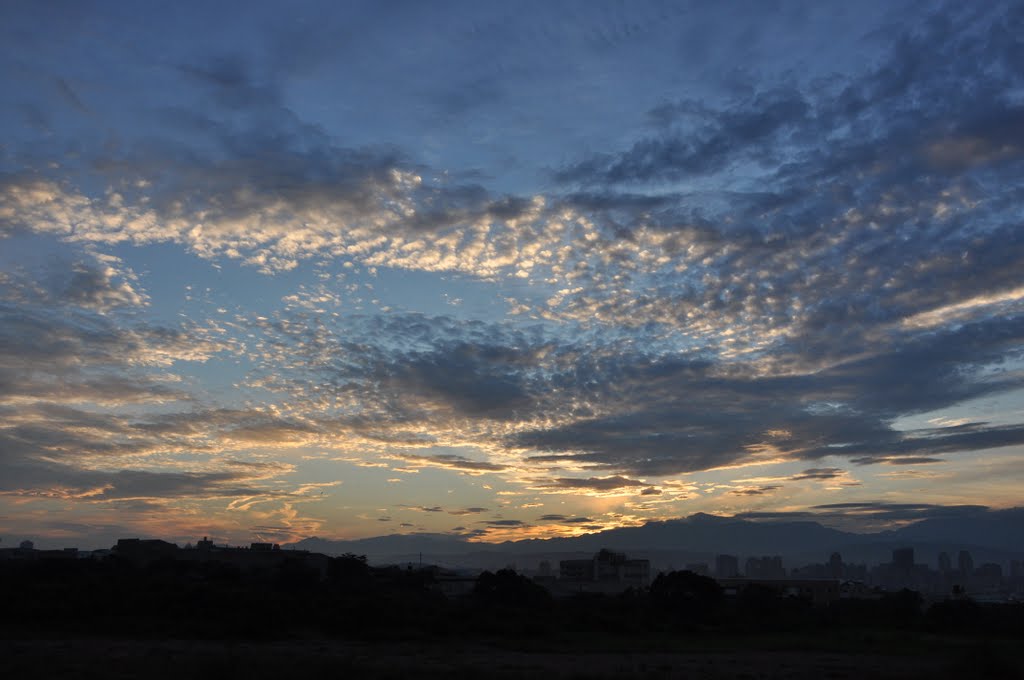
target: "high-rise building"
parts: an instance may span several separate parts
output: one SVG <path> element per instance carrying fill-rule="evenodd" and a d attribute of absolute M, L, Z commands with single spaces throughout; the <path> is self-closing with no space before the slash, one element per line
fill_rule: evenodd
<path fill-rule="evenodd" d="M 974 569 L 973 559 L 969 551 L 965 550 L 961 550 L 958 555 L 958 568 L 961 576 L 965 581 L 969 579 Z"/>
<path fill-rule="evenodd" d="M 938 556 L 938 571 L 943 574 L 947 574 L 952 571 L 952 563 L 949 554 L 945 552 L 940 552 Z"/>
<path fill-rule="evenodd" d="M 720 578 L 733 578 L 739 576 L 739 561 L 737 557 L 733 555 L 727 555 L 723 554 L 716 557 L 716 563 L 715 575 Z"/>
<path fill-rule="evenodd" d="M 892 563 L 895 568 L 902 570 L 909 571 L 913 569 L 914 565 L 914 548 L 901 548 L 893 550 L 892 555 Z"/>
<path fill-rule="evenodd" d="M 559 579 L 564 582 L 584 583 L 591 582 L 619 585 L 623 587 L 644 587 L 650 584 L 650 562 L 645 559 L 628 559 L 624 553 L 619 553 L 603 548 L 592 559 L 561 560 L 559 564 Z"/>
<path fill-rule="evenodd" d="M 839 579 L 843 577 L 844 567 L 840 553 L 836 552 L 831 554 L 828 564 L 828 573 L 831 578 Z"/>
<path fill-rule="evenodd" d="M 782 560 L 781 556 L 771 556 L 753 557 L 747 559 L 745 563 L 745 577 L 750 578 L 779 579 L 786 577 L 785 569 L 782 564 Z"/>

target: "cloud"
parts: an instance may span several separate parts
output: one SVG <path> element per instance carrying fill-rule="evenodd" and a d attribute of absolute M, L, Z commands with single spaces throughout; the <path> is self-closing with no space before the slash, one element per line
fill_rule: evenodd
<path fill-rule="evenodd" d="M 462 515 L 477 514 L 486 512 L 490 512 L 488 508 L 478 507 L 470 507 L 466 508 L 449 510 L 447 512 L 452 515 Z"/>
<path fill-rule="evenodd" d="M 425 399 L 449 404 L 461 414 L 468 415 L 512 416 L 517 409 L 529 408 L 531 404 L 520 374 L 515 369 L 519 359 L 506 347 L 483 347 L 473 344 L 461 344 L 443 348 L 433 354 L 403 357 L 391 364 L 388 379 L 394 383 L 396 390 L 421 395 Z M 511 370 L 501 371 L 506 360 L 512 362 Z"/>
<path fill-rule="evenodd" d="M 353 390 L 360 390 L 350 415 L 314 426 L 363 438 L 366 443 L 390 442 L 395 445 L 379 455 L 416 467 L 440 467 L 476 474 L 490 472 L 512 475 L 554 466 L 626 477 L 661 476 L 759 462 L 820 459 L 837 455 L 861 464 L 932 458 L 939 454 L 1007 446 L 1024 441 L 1018 426 L 985 424 L 898 431 L 890 424 L 903 414 L 951 406 L 969 399 L 1021 388 L 1020 374 L 987 370 L 1024 344 L 1024 316 L 983 319 L 921 334 L 895 334 L 877 343 L 870 351 L 812 366 L 789 364 L 799 349 L 784 343 L 774 355 L 727 359 L 703 353 L 682 357 L 638 352 L 625 342 L 577 343 L 573 338 L 532 328 L 528 333 L 507 324 L 461 324 L 450 318 L 395 314 L 386 319 L 349 317 L 343 323 L 345 342 L 308 336 L 309 320 L 256 328 L 288 352 L 272 357 L 281 389 L 305 396 L 315 384 L 319 395 L 349 400 Z M 427 455 L 414 449 L 436 446 L 485 447 L 491 459 L 452 454 Z M 488 384 L 517 396 L 515 400 L 479 396 Z M 317 323 L 329 329 L 337 322 L 319 315 Z M 449 368 L 424 371 L 421 365 Z M 386 347 L 373 338 L 388 337 Z"/>
<path fill-rule="evenodd" d="M 572 478 L 558 478 L 548 481 L 540 482 L 536 488 L 574 491 L 579 490 L 585 491 L 589 490 L 603 492 L 645 486 L 644 482 L 627 478 L 622 476 L 611 476 L 609 477 Z"/>
<path fill-rule="evenodd" d="M 439 506 L 420 506 L 400 505 L 396 507 L 399 507 L 425 513 L 438 513 L 443 512 L 443 508 Z"/>
<path fill-rule="evenodd" d="M 202 473 L 184 472 L 154 472 L 139 470 L 102 471 L 52 463 L 17 462 L 6 467 L 4 479 L 0 484 L 0 493 L 7 495 L 42 498 L 50 498 L 94 503 L 98 502 L 136 500 L 170 500 L 188 498 L 246 498 L 250 497 L 273 498 L 287 497 L 291 494 L 250 485 L 258 478 L 241 473 L 219 472 Z"/>
<path fill-rule="evenodd" d="M 810 468 L 790 477 L 791 481 L 814 480 L 830 480 L 845 477 L 845 471 L 839 468 Z"/>
<path fill-rule="evenodd" d="M 988 512 L 989 508 L 979 505 L 943 505 L 916 503 L 898 503 L 874 501 L 825 504 L 813 506 L 810 510 L 815 513 L 868 517 L 872 519 L 909 521 L 931 518 L 982 514 Z"/>
<path fill-rule="evenodd" d="M 732 490 L 737 495 L 764 495 L 789 482 L 853 483 L 836 459 L 858 465 L 917 466 L 1024 444 L 1024 425 L 1015 418 L 903 430 L 904 418 L 1022 389 L 1024 232 L 1020 229 L 1024 144 L 1017 6 L 998 3 L 982 7 L 945 5 L 910 23 L 904 9 L 847 47 L 862 57 L 835 74 L 812 68 L 785 71 L 773 60 L 759 60 L 756 73 L 717 57 L 710 38 L 685 41 L 698 62 L 731 76 L 657 100 L 627 96 L 614 106 L 614 134 L 575 130 L 547 158 L 566 158 L 551 188 L 509 178 L 536 175 L 541 162 L 518 156 L 546 139 L 522 143 L 501 111 L 531 111 L 530 131 L 554 124 L 539 107 L 497 107 L 514 92 L 529 104 L 532 83 L 552 64 L 603 64 L 596 72 L 652 75 L 618 50 L 649 43 L 662 62 L 658 31 L 681 35 L 658 11 L 633 7 L 630 21 L 599 7 L 584 22 L 550 32 L 520 32 L 465 16 L 466 36 L 496 36 L 485 59 L 410 45 L 402 54 L 447 54 L 463 68 L 437 68 L 464 79 L 418 100 L 431 123 L 414 137 L 435 140 L 446 124 L 473 141 L 478 119 L 505 169 L 457 167 L 433 145 L 352 144 L 291 99 L 298 83 L 369 35 L 338 41 L 322 27 L 265 29 L 256 50 L 219 41 L 167 52 L 151 84 L 162 96 L 104 100 L 85 80 L 50 73 L 27 75 L 15 90 L 34 133 L 12 139 L 0 179 L 0 330 L 0 477 L 21 480 L 16 491 L 127 502 L 159 497 L 257 491 L 290 467 L 245 459 L 254 452 L 315 447 L 336 459 L 412 472 L 428 468 L 470 475 L 497 475 L 511 487 L 567 494 L 657 496 L 665 486 L 652 478 L 756 464 L 794 463 L 802 472 Z M 313 264 L 321 282 L 275 295 L 284 306 L 171 324 L 164 280 L 120 260 L 159 243 L 221 265 L 240 263 L 272 276 Z M 464 303 L 443 317 L 404 311 L 358 312 L 332 274 L 348 264 L 364 278 L 387 269 L 444 275 Z M 375 62 L 374 83 L 434 68 L 426 63 Z M 774 39 L 769 18 L 753 12 L 749 35 Z M 529 65 L 501 50 L 528 42 Z M 605 148 L 586 142 L 599 136 L 615 139 Z M 508 141 L 493 140 L 492 129 L 510 130 Z M 701 10 L 686 29 L 700 34 Z"/>
<path fill-rule="evenodd" d="M 123 307 L 137 308 L 144 298 L 128 284 L 135 279 L 128 269 L 115 271 L 116 259 L 97 257 L 93 261 L 107 264 L 76 264 L 63 273 L 49 265 L 35 268 L 28 257 L 0 282 L 0 408 L 6 423 L 0 430 L 0 444 L 5 452 L 0 468 L 4 492 L 28 498 L 67 498 L 89 503 L 158 500 L 189 498 L 283 497 L 290 495 L 254 484 L 292 471 L 289 465 L 235 458 L 220 462 L 185 463 L 172 459 L 175 454 L 206 456 L 229 447 L 229 442 L 282 445 L 297 432 L 312 433 L 310 426 L 261 412 L 203 408 L 170 370 L 183 362 L 204 362 L 231 346 L 216 333 L 192 324 L 175 327 L 152 325 L 115 312 Z M 30 271 L 39 275 L 34 283 L 28 280 Z"/>
<path fill-rule="evenodd" d="M 596 520 L 586 517 L 571 517 L 559 514 L 545 514 L 538 518 L 538 521 L 547 522 L 555 522 L 566 525 L 578 525 L 582 524 L 587 525 L 593 525 Z"/>
<path fill-rule="evenodd" d="M 757 496 L 769 494 L 771 492 L 783 488 L 779 485 L 761 485 L 763 486 L 741 488 L 730 491 L 731 495 L 744 496 Z"/>
<path fill-rule="evenodd" d="M 724 110 L 711 110 L 698 101 L 682 101 L 671 107 L 659 107 L 659 116 L 664 120 L 676 117 L 686 117 L 688 125 L 684 131 L 673 131 L 663 136 L 639 140 L 628 151 L 612 156 L 595 156 L 556 172 L 556 179 L 563 182 L 596 183 L 608 184 L 657 180 L 676 180 L 697 175 L 712 174 L 740 161 L 777 164 L 782 161 L 781 142 L 790 140 L 787 133 L 808 124 L 812 109 L 801 94 L 793 88 L 781 87 L 773 90 L 758 92 Z"/>
<path fill-rule="evenodd" d="M 180 243 L 202 257 L 238 259 L 267 273 L 292 270 L 300 261 L 315 257 L 344 259 L 367 265 L 426 271 L 459 271 L 485 278 L 525 273 L 548 260 L 563 238 L 542 230 L 543 198 L 492 195 L 477 185 L 426 185 L 414 166 L 385 150 L 337 148 L 323 138 L 301 139 L 308 131 L 276 137 L 255 133 L 218 140 L 238 155 L 230 160 L 191 157 L 184 159 L 157 148 L 138 152 L 151 154 L 106 163 L 122 183 L 129 176 L 131 184 L 102 198 L 91 198 L 71 187 L 36 177 L 0 177 L 0 194 L 6 207 L 0 210 L 0 235 L 31 233 L 51 235 L 67 242 L 94 244 Z M 522 251 L 516 246 L 525 241 L 529 247 Z"/>
<path fill-rule="evenodd" d="M 592 469 L 644 475 L 662 475 L 721 467 L 754 460 L 815 459 L 839 455 L 861 463 L 928 458 L 938 454 L 992 448 L 1024 443 L 1020 426 L 980 424 L 897 432 L 889 423 L 902 414 L 951 406 L 965 400 L 1021 387 L 1021 376 L 1013 372 L 986 374 L 982 370 L 1022 346 L 1021 317 L 984 320 L 879 347 L 868 358 L 855 358 L 809 374 L 764 375 L 752 364 L 733 363 L 728 369 L 701 362 L 638 359 L 620 355 L 617 363 L 596 374 L 615 388 L 606 390 L 600 413 L 555 427 L 522 432 L 513 436 L 514 443 L 550 452 L 530 457 L 536 463 L 578 464 Z M 579 366 L 577 374 L 591 369 Z"/>
<path fill-rule="evenodd" d="M 944 459 L 922 456 L 913 456 L 897 457 L 880 455 L 856 458 L 851 459 L 852 463 L 861 465 L 876 464 L 901 465 L 914 465 L 938 463 L 946 462 Z"/>
<path fill-rule="evenodd" d="M 404 461 L 413 468 L 432 467 L 455 470 L 471 474 L 481 474 L 491 472 L 499 472 L 505 470 L 508 466 L 484 461 L 476 461 L 460 455 L 454 454 L 422 455 L 397 452 L 384 454 L 388 457 Z"/>
<path fill-rule="evenodd" d="M 804 511 L 753 511 L 736 514 L 737 518 L 756 520 L 778 520 L 813 519 L 829 523 L 839 522 L 857 526 L 868 526 L 870 522 L 882 527 L 884 522 L 910 522 L 926 519 L 974 516 L 997 512 L 983 505 L 945 505 L 921 503 L 896 503 L 881 501 L 855 501 L 850 502 L 816 505 Z"/>

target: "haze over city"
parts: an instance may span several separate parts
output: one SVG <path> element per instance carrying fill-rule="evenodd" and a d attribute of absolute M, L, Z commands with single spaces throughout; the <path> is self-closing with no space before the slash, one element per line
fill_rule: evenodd
<path fill-rule="evenodd" d="M 704 513 L 758 521 L 810 519 L 848 532 L 876 532 L 924 519 L 974 517 L 1020 506 L 1024 462 L 1024 7 L 1019 3 L 617 2 L 521 3 L 3 3 L 0 10 L 0 356 L 0 538 L 46 546 L 109 547 L 120 536 L 240 544 L 424 533 L 484 543 L 577 535 Z"/>

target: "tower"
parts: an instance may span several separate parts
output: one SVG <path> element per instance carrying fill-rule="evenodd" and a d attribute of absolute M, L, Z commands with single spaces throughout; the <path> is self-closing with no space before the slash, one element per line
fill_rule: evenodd
<path fill-rule="evenodd" d="M 828 564 L 828 573 L 831 578 L 840 579 L 843 575 L 843 562 L 840 553 L 836 552 L 831 554 Z"/>
<path fill-rule="evenodd" d="M 961 550 L 958 555 L 958 567 L 962 578 L 967 581 L 974 570 L 973 559 L 969 551 L 965 550 Z"/>

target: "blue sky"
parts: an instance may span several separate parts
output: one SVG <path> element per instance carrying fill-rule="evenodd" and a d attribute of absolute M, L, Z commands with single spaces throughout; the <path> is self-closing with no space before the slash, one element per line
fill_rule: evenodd
<path fill-rule="evenodd" d="M 233 542 L 432 531 L 483 541 L 571 534 L 705 512 L 760 518 L 817 516 L 832 525 L 864 531 L 942 513 L 1015 507 L 1024 470 L 1024 227 L 1024 49 L 1020 3 L 602 2 L 548 3 L 36 3 L 0 5 L 0 293 L 0 536 L 101 546 L 122 535 L 154 535 L 184 542 L 202 534 Z"/>

